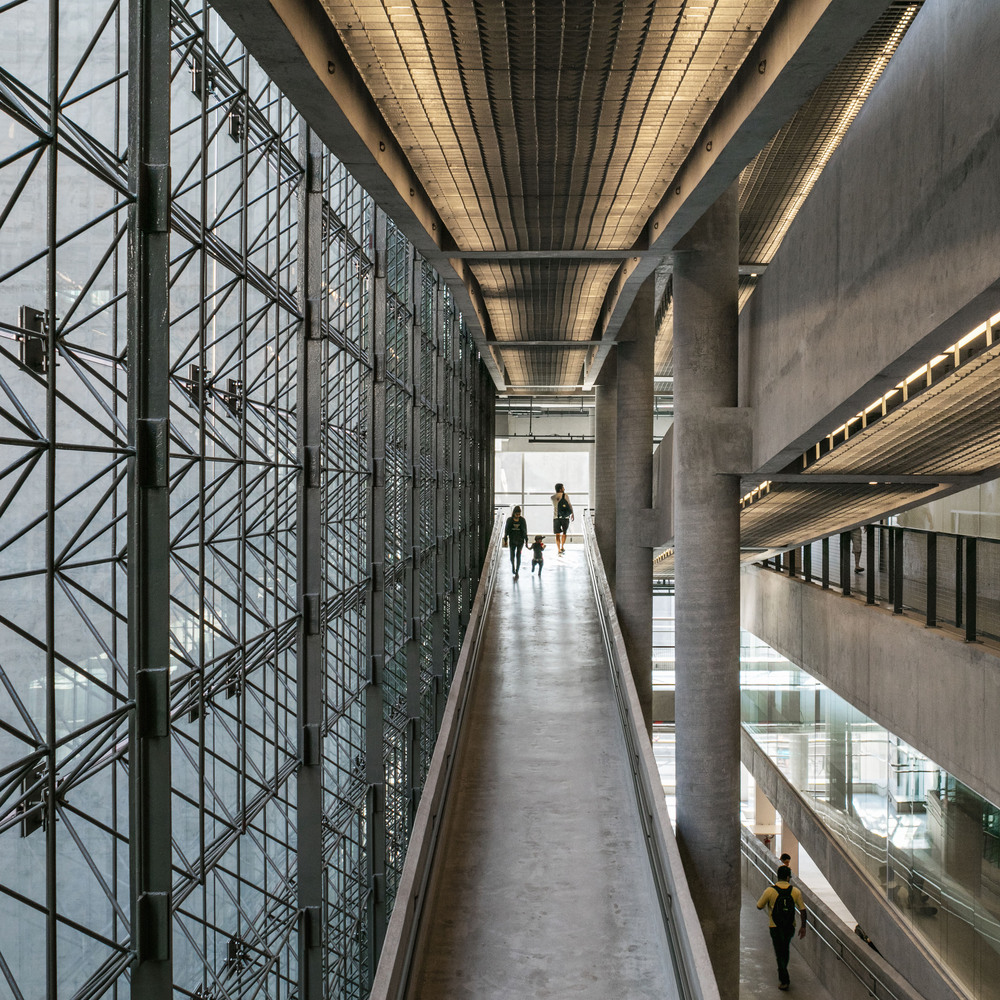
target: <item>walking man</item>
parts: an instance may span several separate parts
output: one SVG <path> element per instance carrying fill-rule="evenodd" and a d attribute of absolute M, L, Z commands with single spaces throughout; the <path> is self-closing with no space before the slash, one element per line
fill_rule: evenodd
<path fill-rule="evenodd" d="M 570 521 L 574 519 L 573 507 L 562 483 L 556 483 L 555 492 L 551 497 L 553 505 L 553 533 L 555 534 L 558 554 L 563 555 Z"/>
<path fill-rule="evenodd" d="M 769 916 L 770 933 L 777 963 L 780 990 L 788 990 L 790 985 L 788 968 L 790 944 L 795 932 L 795 912 L 797 908 L 801 916 L 800 939 L 806 936 L 807 913 L 800 890 L 789 883 L 792 876 L 791 869 L 786 865 L 781 865 L 777 870 L 775 883 L 767 888 L 757 902 L 757 909 L 767 908 Z"/>

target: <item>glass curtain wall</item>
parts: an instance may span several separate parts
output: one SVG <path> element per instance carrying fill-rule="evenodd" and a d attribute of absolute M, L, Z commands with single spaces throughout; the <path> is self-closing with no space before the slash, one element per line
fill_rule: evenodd
<path fill-rule="evenodd" d="M 492 385 L 443 283 L 325 148 L 212 9 L 196 2 L 36 0 L 0 7 L 0 361 L 0 996 L 54 998 L 367 996 L 489 532 L 481 515 L 492 500 Z M 160 122 L 164 159 L 142 138 Z"/>
<path fill-rule="evenodd" d="M 975 997 L 992 997 L 1000 974 L 1000 810 L 791 663 L 772 655 L 741 663 L 743 724 L 887 900 Z"/>

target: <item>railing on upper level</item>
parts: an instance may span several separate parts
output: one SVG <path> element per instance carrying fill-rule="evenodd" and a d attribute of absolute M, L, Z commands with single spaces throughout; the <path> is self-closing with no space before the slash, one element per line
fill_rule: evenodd
<path fill-rule="evenodd" d="M 860 529 L 861 550 L 856 561 L 851 532 L 845 532 L 784 553 L 762 562 L 763 566 L 812 583 L 862 597 L 868 605 L 890 606 L 896 614 L 920 615 L 927 626 L 950 625 L 963 631 L 967 642 L 985 638 L 1000 640 L 1000 540 L 872 523 Z"/>

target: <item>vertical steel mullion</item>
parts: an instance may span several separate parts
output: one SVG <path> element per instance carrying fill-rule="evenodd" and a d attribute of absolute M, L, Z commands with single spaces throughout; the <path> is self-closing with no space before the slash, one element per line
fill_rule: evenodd
<path fill-rule="evenodd" d="M 299 307 L 303 318 L 297 338 L 297 431 L 299 458 L 297 548 L 299 607 L 298 634 L 298 756 L 296 837 L 299 923 L 299 996 L 304 1000 L 323 1000 L 323 859 L 322 836 L 323 796 L 323 739 L 324 651 L 322 621 L 322 579 L 325 554 L 322 519 L 322 472 L 320 462 L 322 440 L 323 288 L 324 283 L 322 233 L 323 205 L 323 149 L 313 132 L 303 125 L 300 137 L 300 158 L 306 170 L 298 205 L 298 239 Z"/>
<path fill-rule="evenodd" d="M 445 506 L 443 476 L 444 464 L 444 425 L 442 415 L 444 403 L 444 315 L 443 288 L 439 277 L 435 279 L 434 327 L 433 334 L 434 349 L 432 406 L 434 414 L 433 435 L 434 519 L 435 548 L 434 553 L 434 637 L 433 662 L 435 695 L 435 731 L 440 731 L 445 705 L 445 637 L 444 633 L 445 611 L 445 542 L 442 527 L 445 520 Z"/>
<path fill-rule="evenodd" d="M 383 754 L 384 738 L 385 597 L 384 591 L 385 538 L 386 339 L 386 305 L 387 221 L 384 212 L 375 208 L 375 272 L 373 286 L 373 370 L 371 382 L 369 450 L 370 488 L 368 502 L 369 548 L 367 596 L 369 612 L 368 656 L 369 660 L 369 680 L 365 692 L 366 779 L 368 788 L 367 829 L 370 896 L 368 919 L 368 946 L 369 978 L 373 979 L 387 924 L 386 885 L 386 810 Z"/>
<path fill-rule="evenodd" d="M 926 603 L 926 627 L 936 627 L 937 621 L 937 532 L 928 532 L 926 538 L 926 567 L 927 592 Z"/>
<path fill-rule="evenodd" d="M 471 488 L 471 474 L 473 449 L 472 417 L 474 403 L 470 377 L 472 352 L 470 340 L 463 328 L 462 333 L 463 346 L 461 391 L 462 417 L 461 438 L 462 442 L 461 471 L 459 494 L 462 504 L 460 527 L 462 587 L 462 622 L 463 636 L 469 620 L 473 593 L 473 529 L 476 519 L 470 515 L 476 500 L 476 495 Z"/>
<path fill-rule="evenodd" d="M 209 377 L 206 354 L 206 338 L 208 275 L 208 244 L 206 223 L 208 211 L 208 156 L 209 126 L 207 110 L 209 88 L 208 61 L 209 32 L 208 27 L 209 9 L 207 5 L 201 11 L 200 59 L 201 79 L 200 110 L 200 151 L 198 175 L 199 207 L 198 229 L 199 235 L 199 253 L 198 356 L 201 369 L 198 390 L 198 442 L 197 453 L 199 494 L 197 503 L 198 567 L 198 608 L 206 607 L 206 573 L 207 451 L 208 440 L 206 419 Z M 206 826 L 208 773 L 207 775 L 205 677 L 207 632 L 205 616 L 198 614 L 198 657 L 196 682 L 198 717 L 198 773 L 202 780 L 198 782 L 199 857 L 195 865 L 199 882 L 204 885 L 207 878 L 207 833 Z M 208 931 L 207 894 L 202 892 L 202 917 L 203 953 L 208 955 Z"/>
<path fill-rule="evenodd" d="M 410 259 L 412 321 L 410 331 L 408 383 L 410 395 L 410 415 L 406 462 L 409 479 L 407 495 L 405 547 L 408 553 L 406 588 L 408 631 L 405 647 L 406 672 L 407 728 L 406 764 L 407 802 L 406 833 L 412 830 L 426 763 L 421 756 L 421 693 L 420 644 L 421 622 L 420 587 L 420 474 L 421 414 L 420 385 L 423 329 L 422 324 L 423 289 L 422 272 L 423 266 L 420 258 L 411 248 Z"/>
<path fill-rule="evenodd" d="M 803 552 L 802 567 L 804 580 L 808 583 L 812 583 L 812 545 L 809 544 L 803 547 Z"/>
<path fill-rule="evenodd" d="M 170 0 L 129 0 L 129 185 L 135 196 L 128 218 L 128 433 L 133 452 L 128 471 L 128 641 L 130 694 L 136 705 L 131 722 L 129 763 L 133 965 L 130 991 L 146 1000 L 169 1000 L 172 994 L 171 923 L 171 778 L 169 696 L 169 601 L 169 508 L 168 479 L 169 405 L 169 182 Z"/>
<path fill-rule="evenodd" d="M 57 836 L 57 716 L 55 704 L 55 632 L 56 492 L 57 463 L 56 346 L 57 315 L 56 280 L 58 271 L 57 250 L 59 100 L 59 0 L 49 0 L 48 43 L 48 92 L 50 137 L 46 157 L 46 274 L 45 315 L 47 377 L 45 395 L 46 452 L 45 505 L 45 787 L 44 799 L 46 939 L 45 943 L 47 992 L 50 997 L 58 993 L 58 947 Z"/>
<path fill-rule="evenodd" d="M 821 544 L 821 585 L 824 590 L 829 589 L 830 585 L 830 541 L 829 537 L 823 537 Z"/>
<path fill-rule="evenodd" d="M 841 588 L 844 596 L 850 596 L 851 592 L 851 537 L 849 532 L 842 532 L 840 535 L 840 566 Z"/>
<path fill-rule="evenodd" d="M 460 332 L 457 311 L 453 311 L 450 321 L 451 335 L 449 340 L 448 377 L 448 388 L 450 403 L 448 427 L 451 443 L 448 477 L 451 501 L 448 526 L 450 578 L 449 583 L 449 598 L 451 605 L 449 643 L 451 647 L 449 671 L 453 671 L 456 663 L 461 642 L 461 623 L 460 596 L 461 578 L 458 511 L 458 469 L 461 444 L 460 426 L 461 392 L 459 357 L 459 342 Z"/>

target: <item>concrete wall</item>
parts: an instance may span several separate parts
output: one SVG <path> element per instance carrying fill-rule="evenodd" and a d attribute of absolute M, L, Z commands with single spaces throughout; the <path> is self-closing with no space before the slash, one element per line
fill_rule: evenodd
<path fill-rule="evenodd" d="M 741 316 L 741 404 L 754 411 L 754 469 L 774 471 L 919 366 L 934 351 L 953 342 L 1000 307 L 1000 79 L 997 69 L 1000 29 L 996 0 L 927 0 L 871 96 L 813 189 Z"/>
<path fill-rule="evenodd" d="M 890 610 L 868 607 L 859 601 L 754 566 L 743 570 L 741 593 L 741 625 L 750 631 L 991 802 L 1000 804 L 1000 743 L 995 736 L 996 719 L 1000 718 L 1000 650 L 981 643 L 967 644 L 954 630 L 928 629 L 912 618 L 893 615 Z"/>

